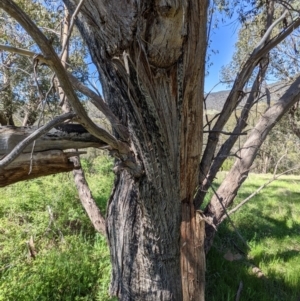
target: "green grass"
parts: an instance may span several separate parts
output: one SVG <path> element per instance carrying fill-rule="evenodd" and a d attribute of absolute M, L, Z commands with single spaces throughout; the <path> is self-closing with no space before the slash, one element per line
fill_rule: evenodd
<path fill-rule="evenodd" d="M 108 249 L 105 239 L 95 232 L 80 203 L 73 182 L 71 174 L 61 174 L 16 184 L 1 190 L 0 209 L 0 301 L 7 301 L 47 301 L 51 300 L 72 301 L 106 301 L 111 300 L 108 295 L 108 289 L 110 278 L 110 262 Z M 105 209 L 105 204 L 110 194 L 113 178 L 111 171 L 112 161 L 105 157 L 99 157 L 91 162 L 84 162 L 87 173 L 87 178 L 91 180 L 92 186 L 96 186 L 93 192 L 100 208 Z M 28 245 L 29 238 L 33 238 L 37 254 L 34 260 L 30 255 Z"/>
<path fill-rule="evenodd" d="M 46 301 L 50 300 L 73 301 L 109 301 L 108 291 L 110 276 L 109 254 L 105 239 L 95 232 L 79 202 L 71 174 L 60 174 L 13 185 L 1 190 L 0 209 L 0 301 Z M 284 176 L 267 187 L 232 216 L 235 225 L 251 247 L 250 251 L 246 252 L 244 247 L 228 221 L 224 222 L 217 233 L 215 243 L 207 257 L 207 274 L 206 301 L 234 300 L 240 281 L 244 282 L 240 301 L 254 300 L 261 301 L 299 301 L 300 294 L 300 176 Z M 106 207 L 106 201 L 109 197 L 113 179 L 111 171 L 112 161 L 103 156 L 92 160 L 84 160 L 84 165 L 89 183 L 99 207 L 104 211 Z M 241 201 L 269 179 L 269 175 L 250 175 L 237 196 L 236 204 Z M 241 260 L 229 261 L 224 258 L 225 252 L 240 253 L 240 249 L 246 253 Z M 32 235 L 37 253 L 36 260 L 29 256 L 28 242 Z M 259 268 L 265 276 L 259 279 L 252 270 L 254 266 Z M 223 179 L 225 173 L 221 173 L 215 186 Z"/>
<path fill-rule="evenodd" d="M 207 258 L 207 286 L 206 293 L 208 301 L 234 300 L 240 281 L 244 282 L 240 301 L 254 300 L 265 301 L 273 300 L 292 301 L 298 301 L 300 297 L 300 198 L 300 176 L 284 176 L 273 182 L 241 208 L 241 209 L 231 216 L 234 223 L 238 230 L 247 241 L 251 249 L 244 256 L 242 260 L 234 261 L 227 261 L 223 256 L 228 250 L 233 254 L 240 253 L 239 249 L 246 250 L 227 220 L 222 224 L 216 236 L 215 243 Z M 236 204 L 244 199 L 269 179 L 272 175 L 250 175 L 237 196 Z M 259 278 L 252 270 L 255 265 L 263 272 L 264 277 Z"/>

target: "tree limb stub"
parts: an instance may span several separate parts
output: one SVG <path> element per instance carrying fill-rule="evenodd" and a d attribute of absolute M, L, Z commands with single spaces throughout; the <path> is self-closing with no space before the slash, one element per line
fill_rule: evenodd
<path fill-rule="evenodd" d="M 66 153 L 61 150 L 49 150 L 51 151 L 39 152 L 33 154 L 32 159 L 30 153 L 22 154 L 11 163 L 7 166 L 0 170 L 0 188 L 17 182 L 31 179 L 43 176 L 60 173 L 61 172 L 68 172 L 74 169 L 74 165 L 69 159 L 70 156 L 74 156 L 74 153 Z M 31 170 L 29 175 L 30 168 Z"/>

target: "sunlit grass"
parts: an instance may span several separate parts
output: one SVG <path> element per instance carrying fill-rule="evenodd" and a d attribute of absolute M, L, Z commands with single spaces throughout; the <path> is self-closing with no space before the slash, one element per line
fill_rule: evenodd
<path fill-rule="evenodd" d="M 72 178 L 72 174 L 60 174 L 13 185 L 1 190 L 0 207 L 0 301 L 31 301 L 35 300 L 42 301 L 56 300 L 67 301 L 109 301 L 108 289 L 110 278 L 110 262 L 106 239 L 95 232 L 80 203 Z M 84 161 L 87 177 L 95 188 L 93 192 L 100 208 L 105 209 L 105 204 L 110 194 L 113 178 L 111 171 L 112 162 L 106 157 L 99 157 L 91 162 Z M 35 259 L 30 256 L 28 242 L 32 236 L 37 254 Z M 89 162 L 91 166 L 87 166 Z"/>
<path fill-rule="evenodd" d="M 110 276 L 110 266 L 108 249 L 104 238 L 95 233 L 79 201 L 71 174 L 61 174 L 16 184 L 1 190 L 0 207 L 0 301 L 20 300 L 25 301 L 37 300 L 86 301 L 109 301 L 108 290 Z M 269 301 L 274 300 L 297 301 L 300 297 L 300 176 L 284 176 L 268 186 L 235 213 L 231 217 L 235 225 L 246 240 L 251 249 L 247 252 L 228 221 L 224 222 L 217 233 L 214 245 L 207 257 L 207 276 L 206 301 L 234 301 L 240 282 L 244 282 L 240 301 Z M 84 161 L 87 177 L 98 205 L 104 211 L 106 207 L 106 202 L 110 194 L 113 178 L 111 171 L 112 161 L 106 157 L 98 157 L 95 161 Z M 269 179 L 272 175 L 255 175 L 251 174 L 237 195 L 236 205 Z M 243 259 L 234 261 L 227 261 L 223 256 L 228 251 L 243 254 Z M 30 257 L 27 243 L 32 235 L 37 252 L 36 260 Z M 264 276 L 259 279 L 253 268 L 258 267 Z M 217 176 L 219 184 L 224 177 L 225 172 Z"/>
<path fill-rule="evenodd" d="M 300 176 L 283 176 L 265 188 L 238 211 L 231 216 L 232 220 L 239 231 L 247 241 L 251 249 L 247 252 L 228 221 L 221 225 L 216 237 L 214 246 L 208 256 L 207 285 L 207 300 L 227 300 L 228 294 L 232 294 L 233 301 L 238 288 L 239 282 L 242 281 L 244 285 L 241 296 L 241 300 L 258 300 L 269 301 L 273 300 L 298 301 L 300 297 L 300 218 Z M 241 201 L 270 179 L 271 175 L 257 175 L 251 174 L 238 194 L 235 205 Z M 240 249 L 245 251 L 244 258 L 239 261 L 227 261 L 222 257 L 227 250 L 238 254 Z M 253 271 L 253 267 L 258 267 L 265 276 L 259 278 Z M 217 274 L 218 279 L 211 279 L 211 275 Z"/>

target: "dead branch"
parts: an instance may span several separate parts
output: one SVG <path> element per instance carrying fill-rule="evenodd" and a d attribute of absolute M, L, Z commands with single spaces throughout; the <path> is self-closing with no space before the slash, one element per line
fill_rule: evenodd
<path fill-rule="evenodd" d="M 240 299 L 241 294 L 243 287 L 243 283 L 244 282 L 240 281 L 238 289 L 236 296 L 236 297 L 235 301 L 239 301 Z"/>
<path fill-rule="evenodd" d="M 32 169 L 29 175 L 30 161 L 30 153 L 22 154 L 11 163 L 7 166 L 0 170 L 0 187 L 4 187 L 15 183 L 21 181 L 32 179 L 43 176 L 45 176 L 62 172 L 67 172 L 71 171 L 75 168 L 73 164 L 68 158 L 75 155 L 74 153 L 69 154 L 64 152 L 60 150 L 52 150 L 48 151 L 40 152 L 33 154 L 32 163 Z"/>
<path fill-rule="evenodd" d="M 69 120 L 77 116 L 73 113 L 68 113 L 63 115 L 59 116 L 52 120 L 47 124 L 38 129 L 30 135 L 16 145 L 10 153 L 5 156 L 1 161 L 0 159 L 0 170 L 2 169 L 10 163 L 20 155 L 25 148 L 35 140 L 45 134 L 52 128 L 58 125 L 67 120 Z"/>

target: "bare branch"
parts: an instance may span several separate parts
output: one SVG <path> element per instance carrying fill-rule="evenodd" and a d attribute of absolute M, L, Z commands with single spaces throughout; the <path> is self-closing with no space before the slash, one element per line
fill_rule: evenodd
<path fill-rule="evenodd" d="M 127 140 L 128 138 L 128 131 L 126 127 L 122 125 L 118 119 L 112 112 L 104 101 L 102 97 L 98 95 L 93 91 L 83 84 L 75 77 L 70 73 L 68 73 L 69 79 L 71 82 L 74 88 L 90 98 L 91 102 L 107 117 L 110 122 L 113 128 L 115 129 L 122 139 Z"/>
<path fill-rule="evenodd" d="M 241 159 L 237 159 L 230 171 L 218 189 L 218 194 L 223 196 L 225 201 L 224 204 L 225 208 L 231 205 L 236 195 L 239 188 L 246 179 L 258 151 L 264 141 L 271 130 L 280 119 L 300 98 L 300 75 L 299 77 L 295 80 L 281 97 L 280 100 L 265 112 L 251 132 L 247 140 L 244 144 L 239 154 Z M 207 214 L 214 217 L 216 221 L 221 220 L 221 219 L 225 213 L 223 207 L 219 205 L 217 198 L 213 197 L 205 210 Z"/>
<path fill-rule="evenodd" d="M 122 125 L 116 116 L 112 112 L 104 101 L 102 97 L 98 95 L 93 91 L 83 84 L 75 77 L 71 73 L 67 72 L 68 77 L 70 81 L 74 88 L 90 98 L 92 103 L 106 116 L 110 122 L 112 126 L 125 142 L 128 138 L 128 131 L 126 127 Z M 4 45 L 0 43 L 0 49 L 10 52 L 15 53 L 29 57 L 34 58 L 39 61 L 47 65 L 51 65 L 51 61 L 40 54 L 37 54 L 28 50 Z"/>
<path fill-rule="evenodd" d="M 257 46 L 256 47 L 253 52 L 253 54 L 256 54 L 263 46 L 267 40 L 270 36 L 272 32 L 272 31 L 277 24 L 283 20 L 288 12 L 288 10 L 285 10 L 283 14 L 276 20 L 271 25 L 267 30 Z"/>
<path fill-rule="evenodd" d="M 282 32 L 268 42 L 264 46 L 260 47 L 260 46 L 265 39 L 264 37 L 258 44 L 243 66 L 236 78 L 233 87 L 224 104 L 223 108 L 217 121 L 213 128 L 214 131 L 221 131 L 227 121 L 239 102 L 241 101 L 244 95 L 243 90 L 244 86 L 251 76 L 254 69 L 263 57 L 272 49 L 287 37 L 293 31 L 300 26 L 300 17 L 298 17 Z M 208 142 L 206 147 L 201 161 L 200 168 L 204 174 L 207 174 L 214 156 L 218 141 L 219 134 L 216 132 L 211 132 L 208 138 Z M 201 175 L 199 181 L 201 184 L 204 179 L 204 175 Z M 273 28 L 272 25 L 269 27 Z"/>
<path fill-rule="evenodd" d="M 75 22 L 75 19 L 81 8 L 83 4 L 84 0 L 81 0 L 75 10 L 71 18 L 71 22 L 69 27 L 68 29 L 68 33 L 64 40 L 64 44 L 63 44 L 61 52 L 59 56 L 59 57 L 63 57 L 62 56 L 68 44 Z"/>
<path fill-rule="evenodd" d="M 31 174 L 28 174 L 30 158 L 30 153 L 22 154 L 6 167 L 0 171 L 0 187 L 4 187 L 20 181 L 32 179 L 43 176 L 45 176 L 62 172 L 68 172 L 74 170 L 74 165 L 69 159 L 70 156 L 74 156 L 74 153 L 67 153 L 60 150 L 47 150 L 49 151 L 39 152 L 34 154 L 33 159 L 32 170 Z"/>
<path fill-rule="evenodd" d="M 300 169 L 300 166 L 297 167 L 293 168 L 292 168 L 285 171 L 277 175 L 274 174 L 272 178 L 268 181 L 262 185 L 255 191 L 245 199 L 241 202 L 234 208 L 227 212 L 228 214 L 228 216 L 232 214 L 242 207 L 245 204 L 256 195 L 263 189 L 283 175 L 296 170 Z M 219 223 L 222 223 L 227 217 L 227 215 L 224 215 L 220 221 Z"/>
<path fill-rule="evenodd" d="M 46 134 L 35 140 L 35 152 L 41 152 L 53 149 L 65 150 L 73 148 L 82 149 L 90 147 L 101 148 L 108 148 L 108 145 L 99 139 L 93 136 L 80 124 L 73 124 L 63 123 L 49 130 Z M 0 126 L 0 158 L 5 156 L 13 150 L 15 146 L 21 142 L 25 138 L 32 134 L 39 127 L 33 126 L 28 127 Z M 23 153 L 31 153 L 31 145 L 28 145 L 23 151 Z"/>
<path fill-rule="evenodd" d="M 246 248 L 250 250 L 250 248 L 246 241 L 235 226 L 234 222 L 232 220 L 227 212 L 227 211 L 223 202 L 223 198 L 220 197 L 217 192 L 211 184 L 211 188 L 213 191 L 214 195 L 217 199 L 222 208 L 223 208 L 225 216 L 229 219 L 231 225 L 238 236 L 243 243 L 246 247 Z M 219 225 L 219 224 L 220 223 L 216 224 Z"/>
<path fill-rule="evenodd" d="M 7 52 L 16 53 L 25 56 L 37 59 L 39 61 L 48 65 L 50 65 L 51 61 L 47 59 L 42 55 L 41 54 L 37 54 L 28 50 L 15 47 L 5 45 L 1 44 L 0 45 L 0 50 L 9 51 Z"/>
<path fill-rule="evenodd" d="M 82 124 L 90 133 L 110 145 L 111 147 L 119 152 L 119 156 L 125 156 L 125 159 L 130 151 L 128 145 L 118 140 L 104 129 L 98 126 L 90 119 L 79 100 L 70 82 L 65 69 L 62 65 L 60 59 L 46 37 L 25 13 L 11 0 L 2 0 L 0 3 L 0 8 L 4 9 L 9 14 L 26 30 L 41 49 L 45 57 L 49 59 L 49 64 L 56 74 L 61 86 L 65 93 L 75 112 L 78 116 L 78 122 Z"/>
<path fill-rule="evenodd" d="M 246 132 L 238 133 L 230 132 L 222 131 L 218 131 L 210 130 L 208 131 L 203 131 L 203 133 L 209 133 L 214 132 L 226 135 L 231 135 L 229 136 L 233 135 L 236 136 L 247 135 L 247 134 Z"/>

